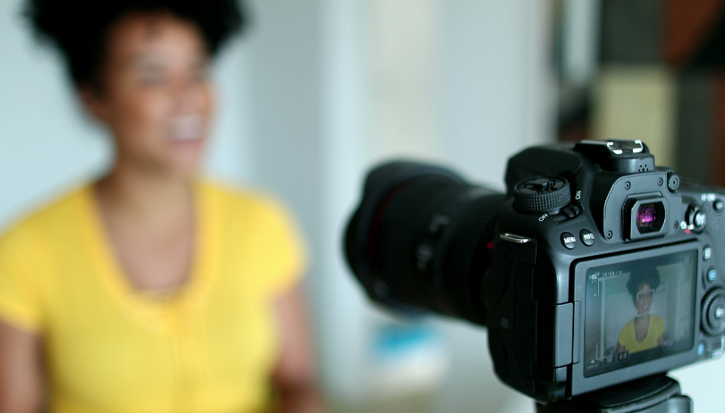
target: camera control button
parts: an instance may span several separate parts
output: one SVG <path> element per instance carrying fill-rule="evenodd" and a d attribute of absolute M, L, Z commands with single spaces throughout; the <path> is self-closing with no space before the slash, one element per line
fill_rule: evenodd
<path fill-rule="evenodd" d="M 706 222 L 706 214 L 702 211 L 698 211 L 695 215 L 694 220 L 694 224 L 697 229 L 700 229 L 705 226 Z"/>
<path fill-rule="evenodd" d="M 712 248 L 708 245 L 703 248 L 703 259 L 706 261 L 710 260 L 712 257 Z"/>
<path fill-rule="evenodd" d="M 723 211 L 724 209 L 725 211 L 725 202 L 724 202 L 721 200 L 716 200 L 713 204 L 713 209 L 718 213 Z"/>
<path fill-rule="evenodd" d="M 592 246 L 594 243 L 595 239 L 595 235 L 590 231 L 586 229 L 584 229 L 580 231 L 580 238 L 583 244 L 587 246 Z"/>
<path fill-rule="evenodd" d="M 560 238 L 562 243 L 565 248 L 570 249 L 574 249 L 576 245 L 576 237 L 572 234 L 568 232 L 564 232 L 566 233 L 562 233 Z"/>
<path fill-rule="evenodd" d="M 703 230 L 706 224 L 707 217 L 704 211 L 702 211 L 699 207 L 695 206 L 689 206 L 685 219 L 688 229 L 697 231 L 698 232 Z"/>
<path fill-rule="evenodd" d="M 706 344 L 701 342 L 698 346 L 697 352 L 698 356 L 701 356 L 705 354 L 706 348 Z"/>
<path fill-rule="evenodd" d="M 708 280 L 708 281 L 712 282 L 716 280 L 718 275 L 717 272 L 717 270 L 713 267 L 712 267 L 707 271 L 706 276 Z"/>
<path fill-rule="evenodd" d="M 574 218 L 578 216 L 582 211 L 581 207 L 574 203 L 571 204 L 561 209 L 560 212 L 562 214 L 568 219 Z"/>

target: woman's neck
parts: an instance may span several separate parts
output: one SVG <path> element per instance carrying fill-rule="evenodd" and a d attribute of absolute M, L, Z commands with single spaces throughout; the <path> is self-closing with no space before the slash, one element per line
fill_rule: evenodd
<path fill-rule="evenodd" d="M 650 318 L 649 314 L 646 314 L 646 315 L 635 317 L 634 322 L 636 327 L 637 327 L 650 324 L 649 323 Z"/>
<path fill-rule="evenodd" d="M 108 175 L 97 182 L 95 186 L 96 195 L 101 208 L 105 213 L 121 220 L 129 220 L 139 225 L 145 225 L 155 226 L 174 223 L 178 223 L 180 219 L 188 219 L 193 203 L 191 179 L 172 175 L 145 171 L 138 168 L 116 165 Z"/>

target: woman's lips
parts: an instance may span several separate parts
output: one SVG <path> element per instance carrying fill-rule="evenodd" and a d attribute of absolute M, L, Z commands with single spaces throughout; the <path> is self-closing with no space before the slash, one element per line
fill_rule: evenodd
<path fill-rule="evenodd" d="M 175 117 L 170 122 L 169 129 L 171 140 L 175 142 L 191 142 L 201 140 L 203 136 L 203 118 L 199 115 L 185 115 L 183 116 Z"/>

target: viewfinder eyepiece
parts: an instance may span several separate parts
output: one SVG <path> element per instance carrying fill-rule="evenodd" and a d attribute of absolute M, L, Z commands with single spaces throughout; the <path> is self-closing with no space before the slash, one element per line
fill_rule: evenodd
<path fill-rule="evenodd" d="M 628 240 L 634 240 L 646 238 L 665 234 L 667 227 L 665 226 L 667 211 L 667 201 L 663 198 L 657 198 L 637 199 L 635 198 L 628 201 L 625 205 L 625 212 L 624 216 L 625 220 L 623 224 L 624 228 L 628 230 Z"/>
<path fill-rule="evenodd" d="M 656 232 L 660 230 L 663 224 L 664 218 L 664 205 L 660 202 L 651 203 L 641 204 L 638 209 L 636 215 L 636 227 L 640 233 L 647 233 Z"/>

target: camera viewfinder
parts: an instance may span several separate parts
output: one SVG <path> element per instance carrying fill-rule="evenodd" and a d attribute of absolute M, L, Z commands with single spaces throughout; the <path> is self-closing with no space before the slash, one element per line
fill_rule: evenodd
<path fill-rule="evenodd" d="M 660 202 L 653 203 L 648 203 L 640 205 L 636 213 L 636 228 L 642 234 L 654 232 L 658 232 L 662 228 L 664 220 L 664 205 Z"/>
<path fill-rule="evenodd" d="M 624 228 L 628 230 L 628 240 L 636 240 L 660 235 L 664 235 L 666 217 L 666 201 L 662 198 L 635 199 L 628 200 L 625 206 L 624 223 Z"/>

